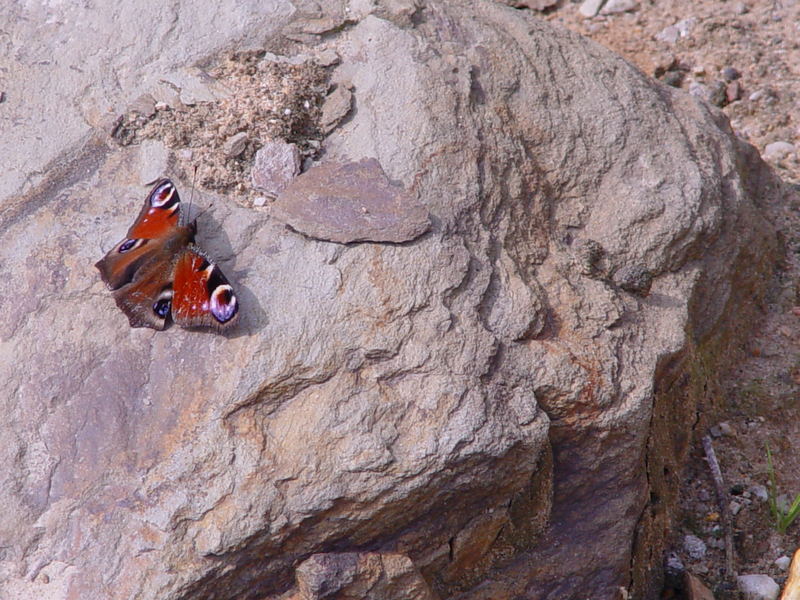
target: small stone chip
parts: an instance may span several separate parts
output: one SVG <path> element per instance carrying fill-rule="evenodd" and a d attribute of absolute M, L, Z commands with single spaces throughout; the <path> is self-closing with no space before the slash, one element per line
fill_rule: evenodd
<path fill-rule="evenodd" d="M 228 158 L 235 158 L 242 154 L 246 147 L 249 139 L 247 134 L 243 132 L 240 132 L 230 137 L 229 137 L 223 145 L 223 151 Z"/>

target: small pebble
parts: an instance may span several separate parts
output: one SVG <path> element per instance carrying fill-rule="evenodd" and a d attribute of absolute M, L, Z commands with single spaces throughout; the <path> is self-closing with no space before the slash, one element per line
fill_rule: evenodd
<path fill-rule="evenodd" d="M 637 8 L 638 4 L 637 0 L 608 0 L 599 12 L 605 15 L 616 14 L 631 11 Z"/>
<path fill-rule="evenodd" d="M 586 18 L 590 18 L 596 16 L 600 10 L 603 4 L 604 0 L 584 0 L 578 10 L 581 15 Z"/>
<path fill-rule="evenodd" d="M 684 537 L 683 543 L 683 547 L 691 559 L 696 561 L 701 560 L 705 557 L 707 550 L 707 546 L 701 539 L 694 535 L 689 534 Z"/>
<path fill-rule="evenodd" d="M 752 93 L 751 93 L 748 99 L 753 102 L 756 102 L 763 98 L 766 94 L 767 93 L 763 90 L 758 90 Z"/>
<path fill-rule="evenodd" d="M 792 560 L 789 556 L 783 555 L 774 561 L 774 565 L 780 569 L 784 571 L 788 569 Z"/>
<path fill-rule="evenodd" d="M 727 103 L 731 103 L 741 99 L 741 84 L 737 81 L 733 81 L 728 84 L 725 90 Z"/>
<path fill-rule="evenodd" d="M 743 595 L 746 600 L 776 600 L 780 591 L 778 584 L 770 577 L 764 574 L 750 574 L 737 577 L 737 585 L 739 590 Z"/>
<path fill-rule="evenodd" d="M 232 158 L 239 157 L 245 149 L 249 138 L 245 132 L 240 132 L 230 137 L 229 137 L 223 145 L 223 151 L 227 157 Z"/>
<path fill-rule="evenodd" d="M 709 431 L 710 435 L 714 438 L 718 438 L 722 436 L 723 435 L 721 429 L 718 425 L 715 425 L 711 427 L 710 426 Z"/>
<path fill-rule="evenodd" d="M 0 103 L 4 102 L 6 98 L 6 96 L 5 92 L 1 91 L 0 92 Z"/>
<path fill-rule="evenodd" d="M 742 508 L 741 504 L 735 501 L 731 501 L 729 505 L 729 509 L 732 515 L 736 515 L 740 512 Z"/>
<path fill-rule="evenodd" d="M 708 543 L 708 546 L 715 549 L 720 550 L 725 548 L 725 545 L 724 540 L 715 538 L 711 538 Z"/>
<path fill-rule="evenodd" d="M 743 2 L 737 2 L 733 4 L 733 10 L 734 14 L 741 15 L 747 14 L 749 11 L 749 7 Z"/>
<path fill-rule="evenodd" d="M 677 27 L 673 25 L 666 27 L 658 33 L 656 34 L 655 39 L 669 44 L 675 44 L 680 37 L 680 33 Z"/>
<path fill-rule="evenodd" d="M 613 278 L 614 283 L 622 289 L 632 294 L 642 297 L 648 296 L 653 280 L 653 275 L 643 265 L 625 265 L 614 273 Z"/>
<path fill-rule="evenodd" d="M 741 73 L 736 69 L 732 67 L 728 66 L 722 70 L 722 75 L 725 80 L 729 82 L 739 79 L 741 77 Z"/>
<path fill-rule="evenodd" d="M 261 207 L 265 205 L 267 200 L 265 197 L 261 196 L 257 197 L 253 200 L 253 205 L 257 207 Z"/>
<path fill-rule="evenodd" d="M 676 588 L 682 585 L 683 580 L 686 569 L 683 563 L 677 554 L 673 553 L 670 553 L 666 561 L 664 575 L 665 573 L 665 583 L 674 588 Z"/>
<path fill-rule="evenodd" d="M 683 74 L 679 71 L 670 71 L 665 73 L 662 80 L 665 84 L 674 87 L 680 87 L 683 79 Z"/>
<path fill-rule="evenodd" d="M 710 85 L 710 93 L 709 102 L 715 106 L 722 107 L 727 103 L 726 85 L 724 82 L 717 80 Z"/>
<path fill-rule="evenodd" d="M 731 437 L 735 436 L 735 432 L 732 426 L 727 422 L 719 422 L 718 426 L 722 434 L 722 435 Z"/>
<path fill-rule="evenodd" d="M 316 63 L 323 67 L 327 67 L 332 66 L 340 62 L 340 58 L 338 54 L 335 50 L 329 48 L 323 51 L 316 55 Z"/>
<path fill-rule="evenodd" d="M 793 153 L 797 150 L 794 145 L 788 142 L 782 141 L 777 141 L 766 145 L 762 156 L 767 160 L 777 160 L 783 158 L 788 155 Z"/>

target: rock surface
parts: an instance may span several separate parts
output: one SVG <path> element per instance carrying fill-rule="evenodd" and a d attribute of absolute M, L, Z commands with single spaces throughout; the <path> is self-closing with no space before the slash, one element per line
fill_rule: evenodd
<path fill-rule="evenodd" d="M 753 149 L 737 142 L 718 112 L 692 97 L 657 84 L 608 51 L 500 4 L 447 1 L 365 3 L 348 16 L 327 5 L 270 1 L 257 6 L 223 1 L 205 24 L 184 22 L 199 9 L 188 0 L 171 10 L 147 10 L 147 29 L 163 33 L 133 57 L 118 52 L 140 38 L 143 25 L 121 8 L 93 8 L 99 27 L 78 31 L 67 4 L 37 10 L 66 11 L 47 36 L 26 29 L 53 16 L 14 21 L 15 39 L 32 39 L 7 90 L 17 146 L 4 148 L 12 171 L 0 180 L 0 265 L 15 276 L 0 280 L 5 309 L 0 321 L 0 423 L 1 578 L 3 598 L 308 598 L 336 588 L 352 595 L 375 584 L 377 598 L 511 599 L 521 597 L 614 597 L 622 585 L 636 597 L 649 597 L 658 584 L 665 530 L 704 375 L 713 371 L 716 352 L 741 336 L 775 256 L 775 241 L 758 208 L 775 193 L 775 183 Z M 292 39 L 329 45 L 340 56 L 335 79 L 352 82 L 355 110 L 323 143 L 323 165 L 373 159 L 431 213 L 431 233 L 406 244 L 337 245 L 292 234 L 273 219 L 220 196 L 200 219 L 200 241 L 237 287 L 243 313 L 238 333 L 225 337 L 171 328 L 167 333 L 130 329 L 91 266 L 127 229 L 142 202 L 134 150 L 115 147 L 101 134 L 92 101 L 131 103 L 170 73 L 222 48 L 274 36 L 285 24 Z M 607 276 L 628 267 L 649 275 L 646 297 L 612 285 Z M 20 91 L 50 79 L 48 100 L 30 107 L 17 103 Z M 74 36 L 64 63 L 41 64 L 38 56 Z M 51 142 L 54 122 L 62 117 L 47 102 L 64 93 L 64 135 Z M 69 59 L 90 56 L 85 71 L 70 73 Z M 588 266 L 577 248 L 597 248 Z M 176 18 L 187 34 L 173 36 Z"/>
<path fill-rule="evenodd" d="M 427 209 L 402 187 L 391 183 L 376 159 L 365 159 L 358 162 L 337 163 L 329 162 L 314 167 L 291 182 L 272 207 L 273 216 L 300 232 L 317 239 L 343 243 L 371 241 L 376 242 L 407 242 L 415 239 L 431 228 Z"/>
<path fill-rule="evenodd" d="M 251 173 L 251 179 L 255 189 L 265 193 L 274 198 L 280 195 L 294 178 L 299 174 L 301 165 L 300 153 L 296 145 L 280 141 L 266 142 L 256 153 Z"/>

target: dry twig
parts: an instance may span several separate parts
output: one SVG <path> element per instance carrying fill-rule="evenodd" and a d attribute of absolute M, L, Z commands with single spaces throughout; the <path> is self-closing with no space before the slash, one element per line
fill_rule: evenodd
<path fill-rule="evenodd" d="M 702 439 L 702 443 L 715 487 L 720 510 L 724 536 L 725 550 L 725 569 L 726 577 L 732 580 L 736 575 L 734 568 L 733 543 L 733 531 L 728 496 L 720 467 L 715 454 L 710 435 L 706 434 Z"/>

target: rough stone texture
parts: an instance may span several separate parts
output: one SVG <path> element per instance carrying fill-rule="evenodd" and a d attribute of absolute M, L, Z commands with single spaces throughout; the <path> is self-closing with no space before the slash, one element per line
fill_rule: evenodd
<path fill-rule="evenodd" d="M 326 99 L 323 108 L 321 123 L 322 130 L 327 134 L 331 131 L 350 113 L 352 105 L 352 93 L 346 85 L 340 84 Z"/>
<path fill-rule="evenodd" d="M 584 0 L 578 10 L 582 16 L 589 18 L 596 16 L 599 12 L 605 0 Z"/>
<path fill-rule="evenodd" d="M 780 591 L 780 587 L 770 576 L 763 574 L 750 574 L 737 577 L 737 586 L 744 600 L 777 600 Z"/>
<path fill-rule="evenodd" d="M 380 242 L 407 242 L 415 239 L 430 229 L 428 210 L 403 188 L 390 182 L 376 159 L 365 159 L 360 161 L 343 163 L 330 162 L 315 166 L 291 182 L 272 206 L 272 215 L 296 230 L 316 239 L 345 243 L 369 241 Z"/>
<path fill-rule="evenodd" d="M 273 0 L 255 3 L 238 0 L 223 0 L 209 5 L 203 0 L 189 0 L 168 4 L 155 0 L 144 0 L 112 10 L 100 7 L 89 8 L 82 3 L 5 3 L 0 19 L 3 35 L 0 39 L 0 69 L 5 73 L 3 87 L 7 99 L 0 114 L 0 155 L 4 157 L 4 167 L 0 172 L 0 203 L 21 190 L 30 191 L 52 171 L 52 162 L 73 159 L 75 148 L 91 134 L 93 127 L 102 127 L 110 116 L 117 115 L 143 92 L 151 93 L 158 100 L 173 90 L 170 84 L 160 82 L 186 67 L 235 43 L 237 49 L 242 50 L 261 44 L 285 24 L 294 11 L 290 0 Z"/>
<path fill-rule="evenodd" d="M 274 198 L 281 194 L 291 181 L 299 174 L 301 165 L 300 153 L 296 145 L 280 141 L 271 141 L 265 143 L 256 153 L 254 163 L 251 172 L 251 178 L 253 185 L 257 190 L 265 193 Z"/>
<path fill-rule="evenodd" d="M 340 57 L 335 79 L 352 82 L 357 110 L 322 144 L 326 162 L 374 160 L 431 212 L 431 233 L 406 244 L 334 245 L 293 234 L 268 216 L 219 197 L 200 219 L 200 241 L 236 286 L 242 305 L 241 327 L 229 338 L 173 328 L 166 332 L 131 330 L 91 266 L 128 227 L 147 190 L 137 186 L 136 149 L 118 149 L 90 131 L 80 115 L 148 93 L 158 101 L 159 77 L 235 40 L 271 39 L 292 10 L 277 0 L 250 5 L 230 0 L 208 11 L 187 0 L 171 8 L 37 8 L 39 15 L 14 4 L 10 32 L 19 63 L 10 80 L 3 118 L 16 125 L 0 138 L 8 166 L 2 176 L 0 315 L 0 502 L 2 598 L 227 599 L 299 598 L 341 580 L 336 568 L 312 582 L 307 571 L 321 555 L 356 555 L 352 582 L 382 581 L 379 598 L 400 598 L 425 584 L 442 599 L 614 598 L 622 585 L 636 598 L 656 597 L 664 540 L 697 405 L 727 346 L 746 333 L 776 252 L 774 239 L 758 208 L 778 191 L 755 150 L 736 141 L 720 112 L 685 94 L 658 84 L 599 46 L 495 2 L 448 1 L 360 3 L 348 16 L 324 3 L 298 3 L 290 36 L 315 44 L 319 32 Z M 606 281 L 629 265 L 652 275 L 649 296 L 635 296 Z M 41 63 L 54 47 L 63 48 L 62 62 Z M 197 205 L 212 204 L 210 194 L 196 194 Z"/>
<path fill-rule="evenodd" d="M 314 554 L 296 568 L 296 575 L 300 598 L 307 600 L 335 599 L 340 600 L 362 600 L 368 598 L 392 598 L 412 600 L 438 600 L 408 557 L 400 554 L 356 553 Z"/>
<path fill-rule="evenodd" d="M 515 8 L 529 8 L 533 10 L 537 10 L 542 11 L 557 5 L 557 0 L 497 0 Z"/>

